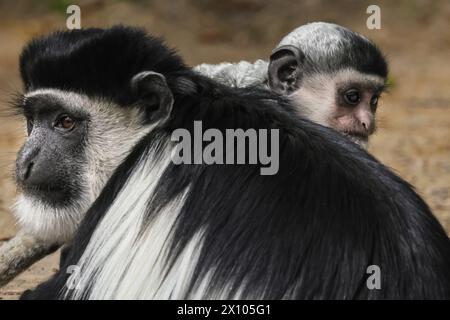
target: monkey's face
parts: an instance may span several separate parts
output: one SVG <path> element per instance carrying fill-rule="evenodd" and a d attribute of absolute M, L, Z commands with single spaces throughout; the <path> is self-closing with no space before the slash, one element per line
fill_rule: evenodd
<path fill-rule="evenodd" d="M 353 141 L 366 148 L 368 142 L 369 136 L 375 132 L 376 128 L 376 112 L 380 96 L 384 88 L 385 79 L 379 76 L 363 74 L 357 71 L 350 69 L 346 69 L 332 74 L 322 74 L 309 76 L 305 76 L 299 88 L 290 96 L 294 104 L 298 106 L 298 111 L 300 115 L 320 124 L 334 129 L 346 135 Z"/>
<path fill-rule="evenodd" d="M 46 94 L 28 95 L 24 104 L 24 113 L 26 117 L 27 139 L 18 154 L 16 161 L 16 178 L 17 184 L 26 196 L 35 198 L 54 207 L 58 207 L 77 198 L 82 191 L 82 181 L 76 178 L 82 174 L 83 169 L 82 164 L 84 159 L 85 140 L 87 128 L 88 115 L 80 110 L 74 110 L 63 106 L 53 95 Z"/>
<path fill-rule="evenodd" d="M 18 187 L 21 192 L 16 207 L 16 215 L 22 227 L 31 233 L 45 240 L 62 243 L 71 238 L 83 216 L 100 192 L 113 171 L 137 141 L 147 132 L 143 124 L 143 116 L 137 109 L 120 107 L 105 101 L 91 99 L 83 95 L 51 89 L 34 91 L 25 95 L 22 105 L 27 124 L 27 139 L 18 154 L 16 164 L 16 178 Z"/>

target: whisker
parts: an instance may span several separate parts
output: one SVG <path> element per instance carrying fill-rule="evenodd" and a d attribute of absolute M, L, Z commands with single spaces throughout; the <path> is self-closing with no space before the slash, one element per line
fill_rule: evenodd
<path fill-rule="evenodd" d="M 18 117 L 23 115 L 23 107 L 24 97 L 23 93 L 15 89 L 14 91 L 3 93 L 1 99 L 0 97 L 0 102 L 3 107 L 0 110 L 0 117 Z"/>

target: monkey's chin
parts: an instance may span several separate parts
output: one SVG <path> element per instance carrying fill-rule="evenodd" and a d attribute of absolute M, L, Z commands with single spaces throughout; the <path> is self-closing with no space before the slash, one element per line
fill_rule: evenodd
<path fill-rule="evenodd" d="M 77 228 L 89 206 L 85 201 L 79 201 L 75 203 L 71 202 L 69 206 L 56 207 L 45 202 L 36 197 L 23 194 L 19 196 L 13 209 L 14 214 L 18 221 L 19 226 L 26 232 L 40 240 L 50 244 L 63 244 L 69 242 L 73 237 Z"/>

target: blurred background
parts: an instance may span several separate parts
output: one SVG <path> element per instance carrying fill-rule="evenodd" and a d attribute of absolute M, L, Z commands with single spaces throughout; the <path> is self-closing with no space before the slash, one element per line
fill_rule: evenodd
<path fill-rule="evenodd" d="M 14 160 L 25 134 L 21 118 L 3 117 L 7 102 L 12 93 L 21 89 L 18 67 L 18 56 L 23 45 L 33 37 L 53 30 L 66 28 L 66 9 L 71 3 L 81 6 L 81 26 L 110 26 L 118 23 L 143 26 L 152 34 L 164 37 L 171 46 L 175 47 L 190 65 L 227 61 L 254 60 L 267 57 L 283 36 L 302 24 L 315 21 L 333 22 L 345 26 L 374 40 L 386 54 L 390 63 L 392 87 L 382 100 L 378 110 L 379 128 L 373 139 L 369 150 L 380 160 L 414 185 L 429 204 L 450 235 L 450 0 L 353 1 L 299 0 L 183 0 L 121 1 L 88 0 L 84 1 L 51 0 L 37 1 L 0 0 L 0 243 L 15 235 L 16 227 L 10 211 L 16 192 L 13 181 Z M 0 299 L 15 299 L 23 290 L 31 288 L 57 270 L 58 252 L 36 264 L 14 281 L 0 291 Z M 367 6 L 377 4 L 381 9 L 381 30 L 370 30 L 366 28 Z"/>

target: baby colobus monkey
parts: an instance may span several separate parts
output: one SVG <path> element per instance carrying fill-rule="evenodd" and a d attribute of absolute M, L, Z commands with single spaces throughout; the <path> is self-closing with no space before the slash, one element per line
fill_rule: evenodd
<path fill-rule="evenodd" d="M 283 38 L 273 51 L 269 62 L 258 60 L 253 64 L 244 61 L 236 64 L 226 63 L 217 65 L 201 64 L 196 70 L 225 84 L 236 87 L 263 86 L 279 94 L 288 96 L 292 104 L 296 106 L 299 114 L 305 118 L 343 133 L 362 146 L 367 147 L 369 136 L 376 131 L 376 112 L 379 98 L 385 88 L 388 72 L 388 66 L 386 60 L 378 47 L 364 36 L 336 24 L 317 22 L 301 26 Z"/>

